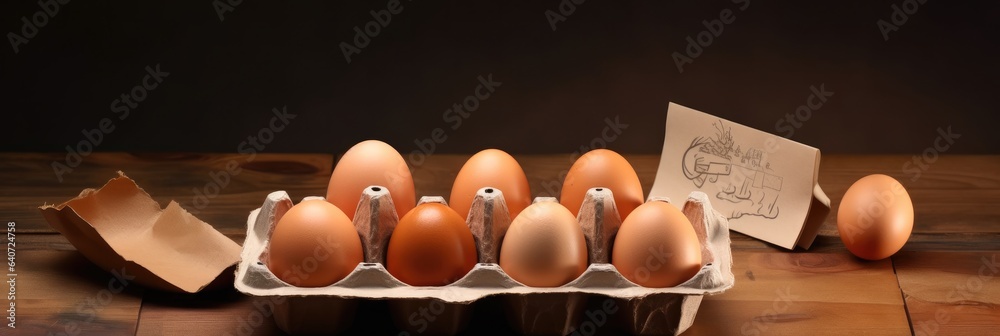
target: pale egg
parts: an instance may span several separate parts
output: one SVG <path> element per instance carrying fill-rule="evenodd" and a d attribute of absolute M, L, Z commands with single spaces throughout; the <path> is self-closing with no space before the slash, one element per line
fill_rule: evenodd
<path fill-rule="evenodd" d="M 513 220 L 502 243 L 499 265 L 509 276 L 525 285 L 535 287 L 556 287 L 561 286 L 579 277 L 588 268 L 588 253 L 585 238 L 581 228 L 574 215 L 559 203 L 544 201 L 529 205 Z"/>

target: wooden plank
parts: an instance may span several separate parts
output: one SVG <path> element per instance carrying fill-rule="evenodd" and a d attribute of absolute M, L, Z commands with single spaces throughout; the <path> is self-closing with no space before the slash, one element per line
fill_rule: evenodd
<path fill-rule="evenodd" d="M 33 209 L 44 202 L 57 203 L 72 197 L 84 188 L 101 186 L 119 169 L 124 170 L 163 204 L 174 198 L 225 233 L 238 233 L 244 223 L 234 214 L 254 209 L 268 191 L 288 190 L 294 198 L 324 194 L 333 158 L 320 154 L 260 154 L 251 162 L 237 154 L 161 154 L 137 155 L 122 153 L 95 153 L 85 159 L 83 164 L 64 176 L 64 181 L 59 183 L 50 168 L 51 162 L 60 158 L 60 154 L 0 153 L 0 175 L 6 186 L 0 193 L 0 201 L 11 206 L 0 209 L 0 214 L 19 222 L 24 232 L 52 232 Z M 1000 156 L 942 156 L 914 182 L 901 168 L 912 156 L 875 156 L 827 155 L 821 164 L 820 181 L 836 208 L 843 193 L 857 178 L 873 173 L 886 173 L 904 182 L 917 205 L 916 233 L 1000 232 L 1000 228 L 990 220 L 1000 214 L 1000 208 L 987 205 L 1000 203 L 1000 177 L 993 173 L 1000 168 Z M 576 156 L 568 154 L 547 155 L 515 155 L 529 177 L 529 182 L 535 196 L 557 196 L 565 175 Z M 420 164 L 412 167 L 418 194 L 448 196 L 455 176 L 469 155 L 438 154 L 430 156 Z M 250 172 L 238 174 L 206 208 L 199 211 L 195 207 L 196 188 L 211 183 L 210 172 L 224 171 L 226 162 L 234 159 Z M 646 193 L 651 187 L 659 159 L 657 155 L 625 155 L 635 168 Z M 836 235 L 835 216 L 829 216 L 821 231 L 823 235 Z"/>
<path fill-rule="evenodd" d="M 129 284 L 123 288 L 115 276 L 99 268 L 74 251 L 36 251 L 18 250 L 17 255 L 17 327 L 12 335 L 60 335 L 131 335 L 135 332 L 144 290 L 139 285 Z M 8 335 L 8 329 L 3 326 L 4 335 Z M 127 280 L 127 270 L 122 275 Z"/>
<path fill-rule="evenodd" d="M 1000 214 L 1000 207 L 995 206 L 1000 200 L 1000 155 L 942 155 L 917 175 L 904 170 L 904 165 L 913 160 L 913 155 L 827 155 L 821 159 L 819 183 L 830 198 L 834 211 L 825 222 L 820 234 L 836 235 L 836 210 L 843 195 L 853 182 L 864 176 L 877 173 L 889 175 L 900 181 L 908 191 L 915 205 L 915 220 L 914 233 L 998 233 L 1000 229 L 995 220 Z M 918 166 L 911 164 L 910 169 Z"/>
<path fill-rule="evenodd" d="M 154 335 L 158 336 L 175 335 L 238 335 L 242 336 L 283 334 L 274 323 L 271 307 L 266 300 L 256 301 L 230 288 L 223 290 L 193 294 L 181 294 L 149 291 L 144 298 L 136 335 Z"/>
<path fill-rule="evenodd" d="M 900 251 L 981 251 L 987 249 L 995 248 L 1000 240 L 1000 234 L 992 233 L 979 234 L 975 233 L 949 234 L 938 234 L 914 233 Z M 733 250 L 785 251 L 783 249 L 737 232 L 730 231 Z M 839 236 L 820 235 L 809 250 L 795 249 L 796 252 L 810 253 L 815 252 L 847 252 Z"/>
<path fill-rule="evenodd" d="M 705 297 L 692 328 L 684 335 L 834 335 L 857 334 L 904 335 L 911 333 L 891 263 L 887 260 L 875 262 L 865 262 L 844 253 L 808 253 L 752 252 L 735 250 L 733 271 L 737 278 L 734 288 L 720 295 Z"/>
<path fill-rule="evenodd" d="M 967 252 L 902 252 L 892 257 L 898 278 L 899 286 L 904 294 L 915 333 L 919 335 L 1000 335 L 1000 252 L 1000 240 L 991 251 Z"/>
<path fill-rule="evenodd" d="M 261 204 L 267 193 L 277 190 L 286 190 L 295 198 L 325 193 L 333 162 L 332 156 L 323 154 L 258 154 L 253 157 L 237 154 L 155 154 L 95 153 L 85 158 L 80 165 L 62 176 L 62 183 L 58 180 L 51 167 L 53 161 L 64 160 L 64 153 L 0 153 L 0 205 L 0 217 L 18 222 L 19 232 L 54 232 L 38 212 L 37 207 L 45 203 L 60 203 L 78 195 L 84 188 L 99 188 L 116 175 L 115 171 L 122 170 L 164 206 L 171 200 L 175 200 L 203 220 L 213 225 L 223 233 L 245 233 L 246 215 Z M 199 192 L 213 192 L 215 186 L 224 184 L 217 196 L 210 198 L 206 205 L 198 198 Z M 238 173 L 227 173 L 227 164 L 238 165 Z"/>

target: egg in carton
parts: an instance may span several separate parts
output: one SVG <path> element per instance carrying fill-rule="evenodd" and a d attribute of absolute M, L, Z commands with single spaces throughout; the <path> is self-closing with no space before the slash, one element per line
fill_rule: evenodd
<path fill-rule="evenodd" d="M 365 259 L 345 278 L 329 286 L 309 288 L 293 286 L 277 278 L 265 265 L 268 241 L 275 224 L 293 204 L 285 191 L 277 191 L 268 195 L 262 207 L 251 212 L 248 219 L 247 235 L 236 274 L 235 287 L 245 294 L 274 302 L 274 318 L 279 328 L 290 333 L 335 333 L 346 329 L 354 318 L 360 299 L 387 300 L 396 325 L 411 334 L 457 334 L 470 320 L 474 303 L 485 297 L 498 296 L 504 302 L 509 323 L 516 331 L 527 334 L 567 334 L 596 328 L 596 323 L 615 322 L 621 330 L 634 334 L 679 334 L 690 327 L 704 295 L 723 293 L 734 285 L 727 219 L 713 209 L 704 192 L 692 192 L 684 204 L 682 210 L 693 226 L 702 248 L 703 266 L 694 277 L 679 285 L 668 288 L 646 288 L 627 280 L 609 263 L 612 243 L 621 223 L 611 190 L 604 188 L 591 188 L 587 193 L 577 218 L 587 242 L 589 267 L 579 277 L 563 286 L 544 288 L 526 286 L 509 277 L 498 265 L 501 244 L 511 222 L 501 190 L 490 187 L 479 189 L 466 222 L 475 237 L 479 261 L 468 274 L 454 283 L 444 286 L 410 286 L 394 278 L 384 266 L 388 241 L 399 219 L 388 190 L 379 186 L 371 186 L 363 191 L 353 222 L 361 238 Z M 607 321 L 586 321 L 588 306 L 592 309 L 617 309 Z M 420 309 L 433 311 L 436 317 L 432 323 L 415 324 L 409 319 Z M 430 202 L 445 203 L 443 197 L 422 197 L 420 204 Z M 534 202 L 555 202 L 552 197 L 537 197 Z M 662 198 L 651 198 L 646 202 L 670 202 Z"/>

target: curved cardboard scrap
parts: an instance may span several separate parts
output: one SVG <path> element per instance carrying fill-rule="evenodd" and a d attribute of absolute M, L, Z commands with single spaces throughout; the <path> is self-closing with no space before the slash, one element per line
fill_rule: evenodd
<path fill-rule="evenodd" d="M 118 175 L 98 190 L 85 189 L 77 197 L 58 205 L 44 205 L 38 208 L 49 224 L 59 232 L 87 258 L 102 268 L 120 277 L 144 286 L 165 291 L 195 293 L 211 285 L 226 283 L 222 279 L 216 281 L 223 272 L 238 262 L 241 250 L 240 246 L 182 208 L 172 200 L 165 210 L 132 180 L 119 171 Z"/>

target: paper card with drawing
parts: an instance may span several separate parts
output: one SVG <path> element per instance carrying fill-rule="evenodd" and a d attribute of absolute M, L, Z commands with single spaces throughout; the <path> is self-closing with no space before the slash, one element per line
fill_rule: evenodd
<path fill-rule="evenodd" d="M 671 103 L 668 108 L 665 137 L 657 174 L 650 196 L 666 196 L 673 200 L 683 200 L 691 191 L 698 190 L 706 193 L 715 208 L 728 218 L 731 229 L 788 249 L 798 246 L 808 249 L 830 209 L 828 199 L 817 183 L 820 154 L 818 149 L 726 120 L 676 104 Z"/>

